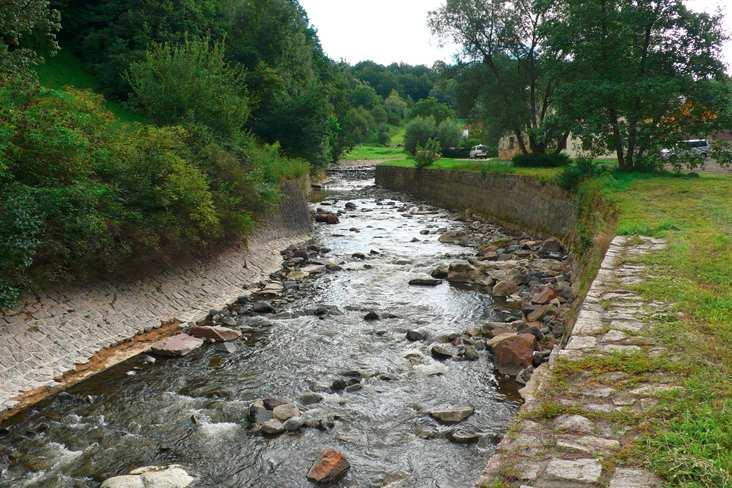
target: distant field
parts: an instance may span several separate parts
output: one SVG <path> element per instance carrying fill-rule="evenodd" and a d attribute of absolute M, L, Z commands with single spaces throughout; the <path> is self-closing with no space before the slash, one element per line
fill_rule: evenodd
<path fill-rule="evenodd" d="M 451 159 L 444 158 L 437 161 L 431 166 L 426 169 L 431 170 L 458 170 L 480 172 L 490 174 L 513 174 L 533 176 L 544 180 L 554 178 L 561 170 L 561 168 L 520 168 L 514 167 L 512 161 L 505 161 L 497 159 L 479 160 Z M 390 160 L 384 163 L 385 165 L 403 167 L 415 167 L 415 162 L 411 159 L 406 158 L 398 160 Z"/>
<path fill-rule="evenodd" d="M 68 85 L 78 89 L 86 89 L 96 91 L 100 91 L 95 78 L 86 68 L 80 60 L 69 51 L 63 49 L 56 56 L 47 58 L 44 64 L 39 65 L 36 69 L 40 82 L 44 87 L 62 90 Z M 105 105 L 121 122 L 150 122 L 146 117 L 131 110 L 121 102 L 106 99 Z"/>
<path fill-rule="evenodd" d="M 346 161 L 384 160 L 401 159 L 406 157 L 403 148 L 372 145 L 359 145 L 351 151 L 343 156 L 342 159 Z"/>

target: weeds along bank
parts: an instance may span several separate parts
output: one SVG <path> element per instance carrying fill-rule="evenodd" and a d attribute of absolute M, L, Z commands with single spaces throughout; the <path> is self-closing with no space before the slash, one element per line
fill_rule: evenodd
<path fill-rule="evenodd" d="M 203 125 L 190 124 L 161 127 L 142 123 L 123 123 L 102 107 L 102 98 L 88 91 L 44 89 L 30 82 L 0 86 L 0 276 L 0 309 L 12 306 L 23 291 L 58 283 L 81 282 L 102 277 L 113 277 L 177 258 L 202 255 L 225 243 L 239 241 L 252 231 L 258 218 L 264 218 L 280 199 L 279 186 L 283 181 L 303 177 L 309 172 L 306 162 L 281 157 L 276 146 L 259 145 L 245 134 L 226 144 Z"/>
<path fill-rule="evenodd" d="M 666 352 L 661 358 L 641 353 L 619 353 L 600 361 L 560 361 L 544 384 L 543 391 L 551 393 L 561 392 L 578 372 L 601 385 L 605 378 L 625 375 L 628 380 L 610 386 L 619 390 L 659 380 L 677 387 L 647 402 L 642 414 L 601 415 L 579 408 L 546 401 L 539 391 L 532 412 L 525 408 L 509 438 L 520 438 L 520 428 L 526 420 L 557 421 L 575 414 L 608 421 L 620 420 L 621 449 L 604 460 L 599 483 L 608 482 L 606 468 L 628 465 L 644 468 L 658 476 L 666 487 L 711 487 L 732 486 L 732 381 L 732 254 L 732 178 L 725 175 L 677 176 L 666 173 L 648 174 L 619 172 L 581 182 L 574 194 L 562 193 L 555 186 L 515 175 L 483 175 L 479 173 L 383 166 L 376 169 L 378 184 L 405 191 L 454 209 L 470 209 L 520 227 L 539 222 L 545 231 L 561 238 L 578 258 L 574 283 L 583 298 L 592 284 L 613 235 L 626 236 L 627 253 L 613 259 L 619 270 L 642 270 L 638 280 L 630 279 L 627 291 L 649 306 L 646 313 L 639 309 L 645 337 Z M 516 470 L 501 470 L 491 487 L 533 486 L 531 480 L 518 480 Z M 626 302 L 597 296 L 594 303 L 607 313 Z M 666 243 L 651 252 L 634 251 L 649 240 L 633 236 L 646 236 L 662 240 Z"/>

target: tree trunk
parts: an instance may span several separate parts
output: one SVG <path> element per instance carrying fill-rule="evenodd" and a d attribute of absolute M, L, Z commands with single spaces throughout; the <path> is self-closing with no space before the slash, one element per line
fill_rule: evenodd
<path fill-rule="evenodd" d="M 630 169 L 627 165 L 624 152 L 624 143 L 621 130 L 620 129 L 618 121 L 617 113 L 615 109 L 610 109 L 610 122 L 612 126 L 613 130 L 613 137 L 615 141 L 616 152 L 618 160 L 618 165 L 620 170 L 626 170 Z"/>
<path fill-rule="evenodd" d="M 514 134 L 517 138 L 517 142 L 521 151 L 523 155 L 529 154 L 528 148 L 527 148 L 524 140 L 523 137 L 522 131 L 519 129 L 514 129 Z"/>

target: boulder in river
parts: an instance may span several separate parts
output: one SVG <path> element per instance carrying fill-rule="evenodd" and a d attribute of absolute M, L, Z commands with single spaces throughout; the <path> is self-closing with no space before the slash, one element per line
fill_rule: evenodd
<path fill-rule="evenodd" d="M 175 357 L 181 357 L 190 353 L 194 350 L 202 346 L 204 342 L 203 340 L 184 333 L 181 333 L 157 342 L 152 346 L 151 351 L 153 353 L 160 356 Z"/>
<path fill-rule="evenodd" d="M 281 421 L 275 419 L 271 419 L 261 424 L 261 432 L 267 435 L 278 435 L 284 432 L 284 426 Z"/>
<path fill-rule="evenodd" d="M 343 478 L 350 468 L 350 464 L 344 455 L 340 452 L 334 449 L 329 448 L 322 451 L 319 458 L 310 469 L 307 475 L 307 479 L 318 484 L 326 484 L 333 483 Z"/>
<path fill-rule="evenodd" d="M 152 466 L 140 468 L 133 471 L 128 475 L 111 478 L 103 482 L 100 488 L 185 488 L 191 485 L 194 480 L 181 466 L 175 465 L 168 466 Z"/>
<path fill-rule="evenodd" d="M 364 320 L 369 321 L 376 321 L 380 320 L 380 318 L 379 314 L 374 311 L 370 311 L 364 316 Z"/>
<path fill-rule="evenodd" d="M 409 286 L 413 286 L 434 287 L 439 285 L 442 283 L 442 279 L 427 278 L 416 278 L 409 281 Z"/>
<path fill-rule="evenodd" d="M 454 358 L 457 354 L 457 349 L 453 346 L 449 344 L 435 343 L 430 346 L 430 351 L 433 357 L 440 360 L 450 359 Z"/>
<path fill-rule="evenodd" d="M 274 308 L 271 304 L 267 302 L 260 301 L 254 303 L 251 308 L 252 312 L 260 314 L 267 314 L 274 313 Z"/>
<path fill-rule="evenodd" d="M 406 337 L 408 341 L 414 342 L 425 341 L 428 337 L 428 331 L 421 329 L 416 329 L 412 330 L 408 330 L 406 333 Z"/>
<path fill-rule="evenodd" d="M 452 431 L 448 434 L 448 439 L 452 442 L 458 444 L 469 444 L 476 443 L 481 439 L 481 435 L 473 430 L 469 429 L 459 429 Z"/>
<path fill-rule="evenodd" d="M 470 405 L 466 405 L 464 406 L 460 406 L 435 409 L 429 410 L 427 413 L 433 418 L 445 425 L 452 425 L 457 424 L 465 420 L 474 414 L 474 407 Z"/>
<path fill-rule="evenodd" d="M 287 403 L 289 404 L 279 405 L 273 409 L 273 417 L 283 422 L 288 420 L 293 417 L 300 417 L 300 412 L 296 406 L 291 403 Z"/>
<path fill-rule="evenodd" d="M 525 368 L 533 364 L 533 357 L 536 341 L 536 337 L 531 334 L 505 334 L 492 339 L 489 343 L 495 355 L 496 366 L 501 373 L 512 376 L 516 375 Z"/>
<path fill-rule="evenodd" d="M 334 225 L 339 223 L 339 219 L 336 213 L 322 211 L 316 213 L 315 217 L 315 221 L 321 223 L 325 223 L 330 225 Z"/>
<path fill-rule="evenodd" d="M 212 341 L 213 342 L 230 342 L 241 338 L 242 334 L 240 331 L 224 327 L 214 326 L 196 326 L 191 328 L 186 332 L 191 336 Z"/>

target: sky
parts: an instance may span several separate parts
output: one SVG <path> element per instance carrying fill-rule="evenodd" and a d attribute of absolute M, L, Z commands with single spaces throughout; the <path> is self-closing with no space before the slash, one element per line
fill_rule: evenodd
<path fill-rule="evenodd" d="M 433 37 L 427 24 L 427 13 L 443 4 L 445 0 L 300 0 L 312 23 L 318 31 L 322 46 L 330 58 L 355 63 L 364 60 L 372 60 L 381 64 L 396 62 L 431 65 L 438 60 L 450 62 L 458 50 L 454 45 L 441 47 L 437 38 Z M 720 5 L 726 14 L 725 26 L 728 33 L 732 33 L 732 7 L 723 7 L 731 0 L 686 0 L 686 4 L 692 9 L 713 12 Z M 727 41 L 724 51 L 724 59 L 729 69 L 732 65 L 732 42 Z"/>

